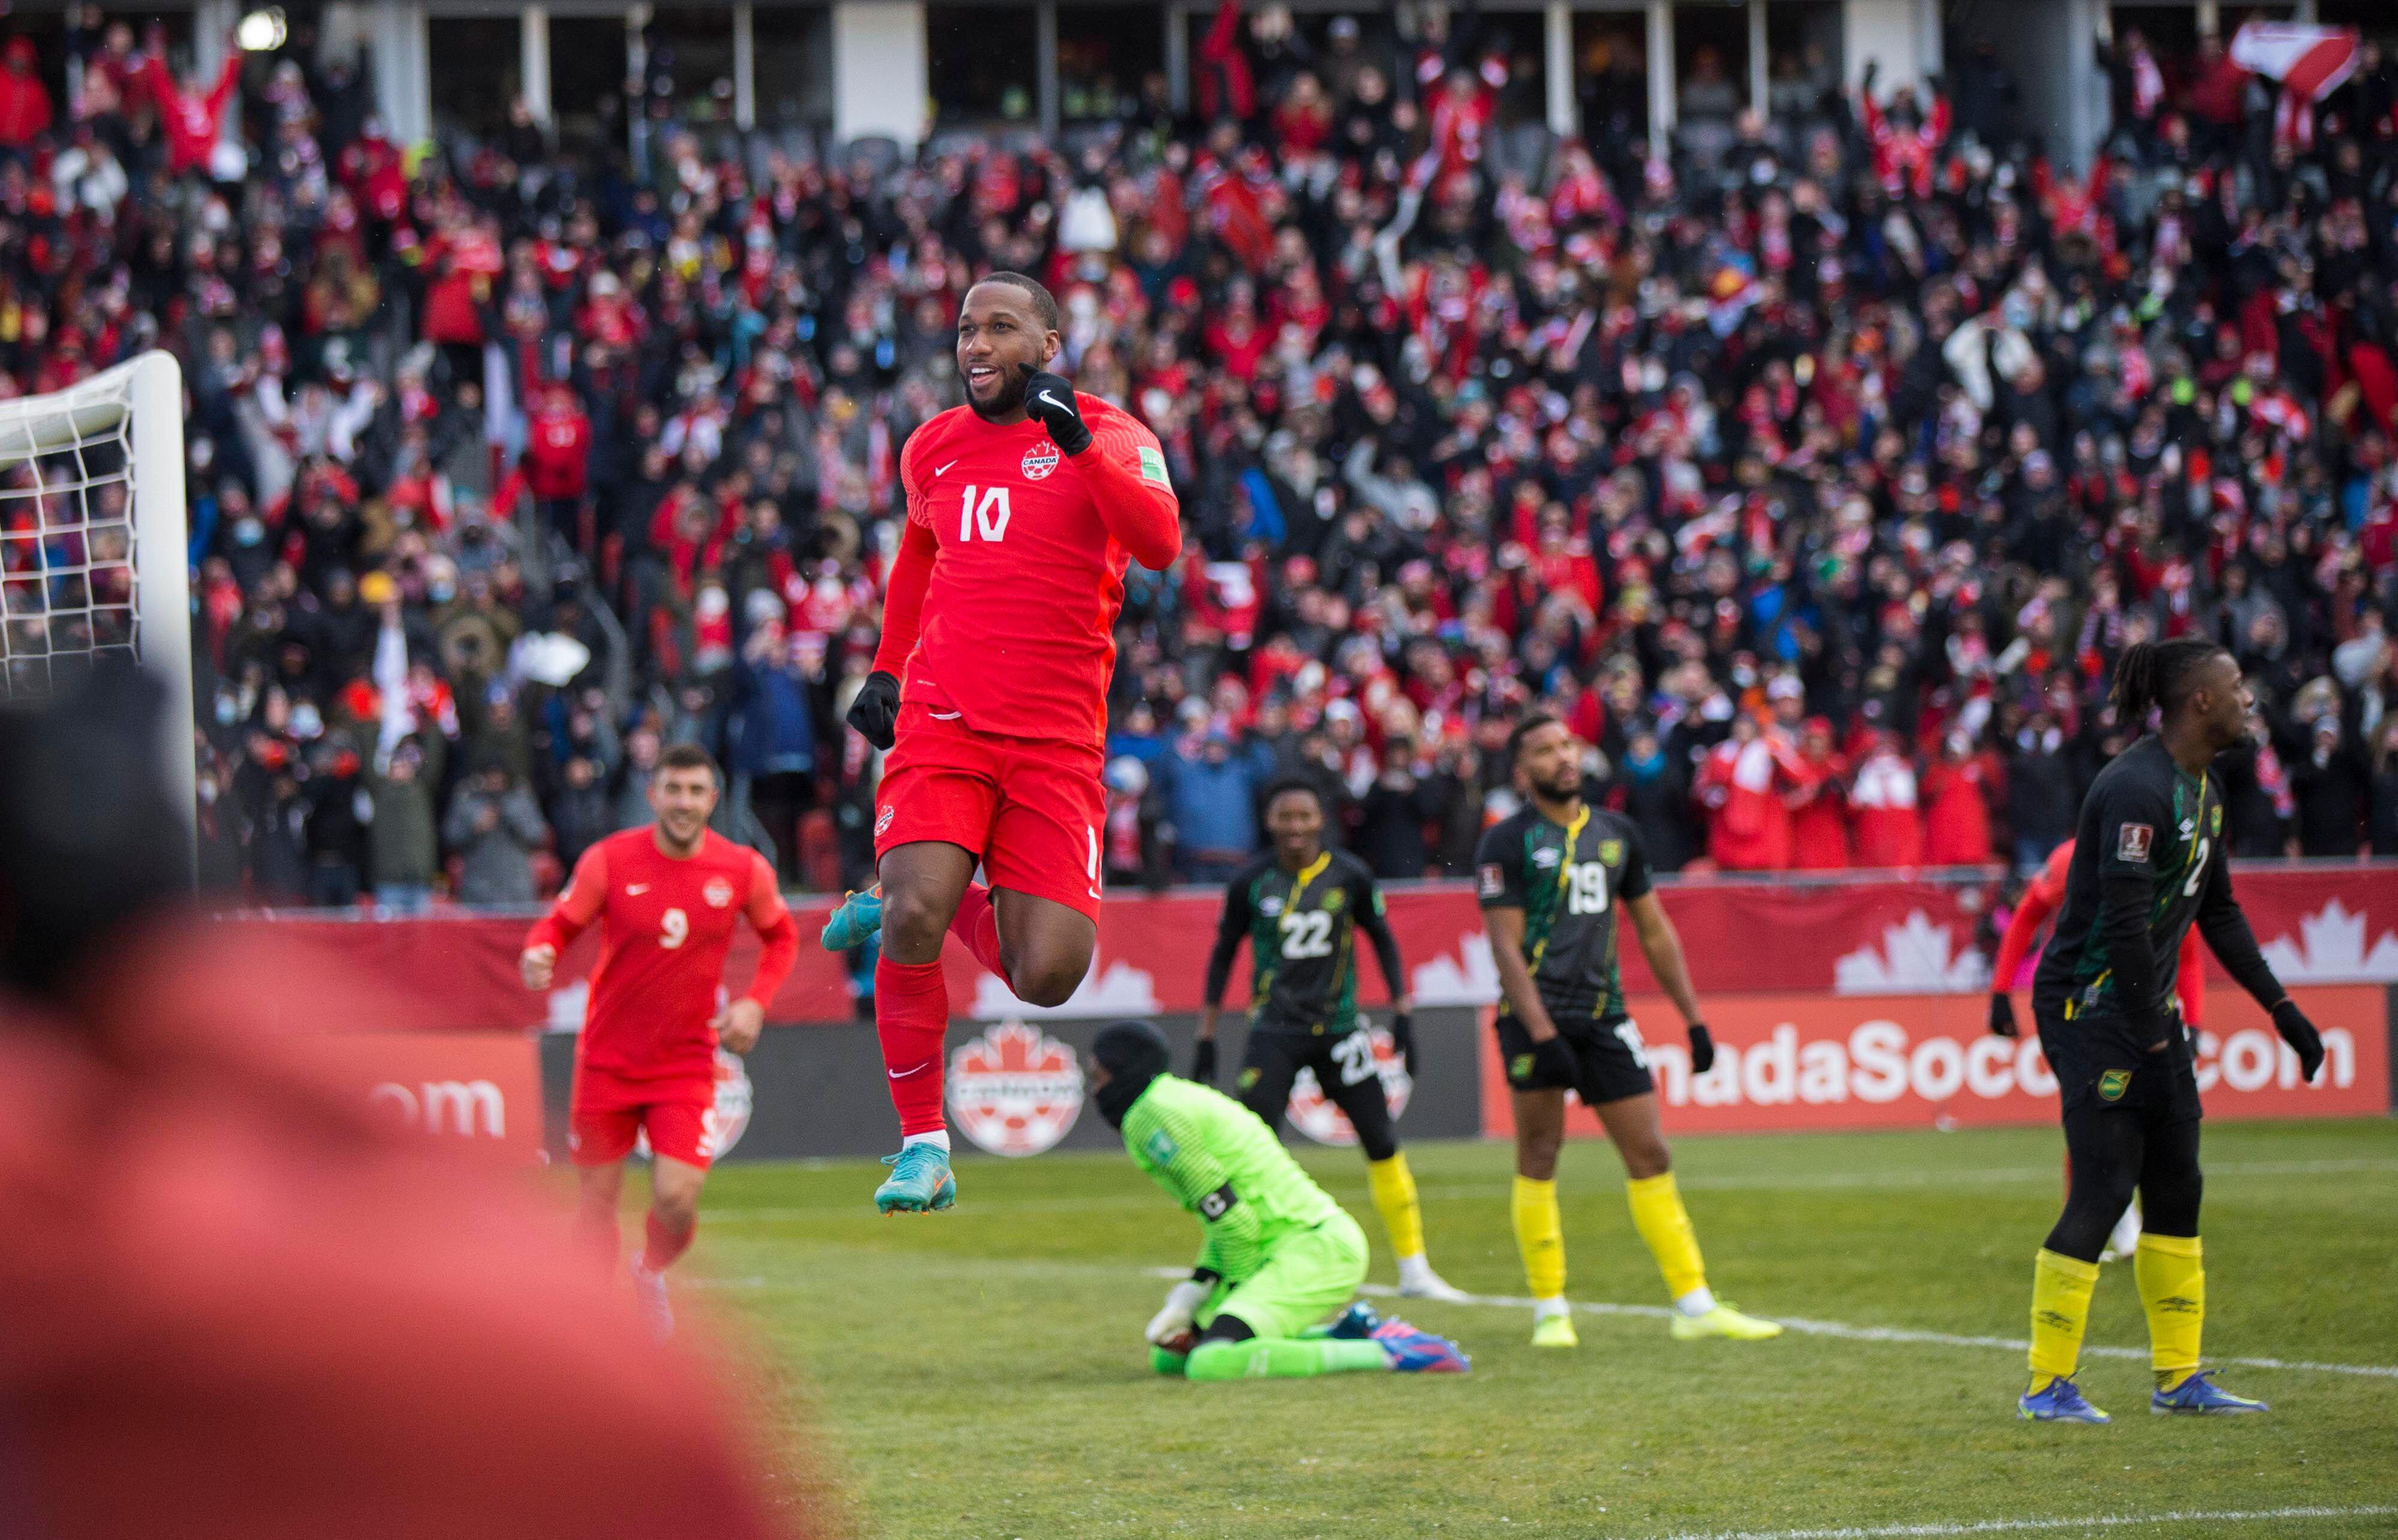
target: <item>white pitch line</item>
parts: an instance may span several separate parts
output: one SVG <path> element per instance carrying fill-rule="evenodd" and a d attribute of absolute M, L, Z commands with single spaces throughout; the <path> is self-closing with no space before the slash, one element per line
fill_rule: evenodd
<path fill-rule="evenodd" d="M 2028 1354 L 2029 1344 L 2027 1340 L 1881 1327 L 1866 1327 L 1794 1317 L 1770 1317 L 1792 1332 L 1850 1341 L 1995 1349 Z M 2398 1379 L 2398 1366 L 2351 1365 L 2263 1358 L 2213 1358 L 2210 1361 L 2220 1365 L 2271 1370 L 2297 1371 Z M 1664 1318 L 1674 1314 L 1670 1307 L 1600 1302 L 1576 1302 L 1573 1308 L 1583 1314 Z M 1460 1303 L 1486 1306 L 1529 1310 L 1534 1303 L 1528 1297 L 1469 1295 Z M 2147 1361 L 2150 1354 L 2145 1349 L 2085 1344 L 2084 1356 Z M 1367 1284 L 1359 1291 L 1372 1297 L 1399 1298 L 1398 1290 L 1387 1285 Z M 1184 1277 L 1183 1270 L 1157 1270 L 1161 1276 Z"/>
<path fill-rule="evenodd" d="M 1964 1536 L 1991 1533 L 2072 1531 L 2180 1523 L 2263 1523 L 2304 1520 L 2398 1516 L 2398 1506 L 2295 1506 L 2245 1510 L 2172 1510 L 2143 1514 L 2119 1514 L 2052 1519 L 2005 1519 L 1961 1522 L 1758 1531 L 1691 1532 L 1667 1536 L 1663 1540 L 1905 1540 L 1908 1537 Z"/>

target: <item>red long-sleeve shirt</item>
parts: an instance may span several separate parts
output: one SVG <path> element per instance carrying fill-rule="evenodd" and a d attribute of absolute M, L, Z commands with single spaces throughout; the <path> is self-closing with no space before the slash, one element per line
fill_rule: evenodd
<path fill-rule="evenodd" d="M 238 80 L 242 54 L 230 50 L 216 83 L 206 96 L 184 91 L 161 56 L 153 52 L 144 64 L 144 77 L 159 108 L 160 120 L 168 139 L 170 172 L 176 174 L 206 168 L 221 132 L 225 110 Z"/>
<path fill-rule="evenodd" d="M 587 849 L 551 911 L 533 925 L 524 944 L 562 949 L 597 919 L 603 923 L 601 952 L 593 971 L 576 1068 L 634 1081 L 712 1081 L 717 1037 L 709 1023 L 716 1013 L 723 966 L 737 920 L 746 916 L 764 945 L 754 979 L 743 997 L 767 1004 L 797 957 L 798 929 L 780 896 L 772 868 L 760 854 L 708 831 L 695 856 L 677 859 L 659 849 L 652 825 L 613 833 Z"/>
<path fill-rule="evenodd" d="M 2037 961 L 2031 943 L 2062 906 L 2074 841 L 2068 840 L 2056 847 L 2039 874 L 2026 886 L 2001 939 L 1992 971 L 1992 987 L 1995 992 L 2010 990 L 2028 961 Z M 2186 932 L 2180 949 L 2176 989 L 2185 1023 L 2194 1030 L 2200 1026 L 2203 1010 L 2204 984 L 2200 933 L 2194 925 Z"/>

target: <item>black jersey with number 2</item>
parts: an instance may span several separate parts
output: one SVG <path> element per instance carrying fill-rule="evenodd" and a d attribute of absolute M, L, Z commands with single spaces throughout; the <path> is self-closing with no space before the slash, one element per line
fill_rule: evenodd
<path fill-rule="evenodd" d="M 1563 1031 L 1572 1023 L 1619 1019 L 1627 1013 L 1619 961 L 1618 899 L 1639 898 L 1650 892 L 1650 874 L 1636 826 L 1617 814 L 1585 805 L 1569 826 L 1555 823 L 1529 804 L 1486 831 L 1477 852 L 1477 890 L 1482 909 L 1517 908 L 1525 912 L 1524 961 L 1555 1023 Z"/>
<path fill-rule="evenodd" d="M 1384 962 L 1388 984 L 1398 990 L 1395 944 L 1384 919 L 1383 902 L 1370 869 L 1346 851 L 1327 850 L 1295 874 L 1270 853 L 1248 863 L 1228 885 L 1216 950 L 1226 968 L 1243 938 L 1251 941 L 1253 950 L 1252 1021 L 1255 1030 L 1314 1034 L 1351 1032 L 1357 1024 L 1358 968 L 1355 941 L 1358 929 L 1365 928 Z"/>

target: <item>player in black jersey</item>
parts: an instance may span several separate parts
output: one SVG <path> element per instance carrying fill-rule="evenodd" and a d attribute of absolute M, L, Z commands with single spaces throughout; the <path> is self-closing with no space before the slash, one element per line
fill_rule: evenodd
<path fill-rule="evenodd" d="M 1583 803 L 1580 742 L 1557 718 L 1536 713 L 1516 725 L 1508 745 L 1528 805 L 1486 831 L 1477 853 L 1478 890 L 1504 995 L 1495 1022 L 1500 1052 L 1513 1092 L 1518 1147 L 1513 1218 L 1535 1305 L 1535 1345 L 1572 1346 L 1576 1340 L 1564 1294 L 1565 1268 L 1555 1179 L 1569 1088 L 1595 1111 L 1624 1162 L 1635 1224 L 1655 1255 L 1676 1302 L 1673 1336 L 1754 1339 L 1779 1335 L 1782 1328 L 1721 1304 L 1708 1290 L 1693 1230 L 1676 1186 L 1644 1047 L 1627 1009 L 1618 964 L 1619 915 L 1628 913 L 1650 966 L 1687 1022 L 1693 1069 L 1704 1074 L 1715 1058 L 1675 929 L 1653 893 L 1637 831 L 1630 821 Z"/>
<path fill-rule="evenodd" d="M 2201 1110 L 2191 1043 L 2174 1005 L 2180 941 L 2193 922 L 2225 969 L 2270 1016 L 2310 1081 L 2323 1061 L 2321 1038 L 2266 964 L 2230 885 L 2222 790 L 2207 772 L 2215 755 L 2247 742 L 2251 699 L 2233 657 L 2213 642 L 2193 638 L 2130 646 L 2118 665 L 2112 693 L 2120 722 L 2143 726 L 2153 709 L 2161 713 L 2159 730 L 2138 739 L 2099 772 L 2083 804 L 2055 931 L 2035 974 L 2033 1006 L 2043 1051 L 2057 1080 L 2071 1168 L 2067 1203 L 2036 1262 L 2028 1389 L 2018 1404 L 2027 1420 L 2106 1422 L 2072 1382 L 2102 1246 L 2135 1187 L 2145 1213 L 2134 1269 L 2150 1326 L 2155 1412 L 2262 1412 L 2264 1404 L 2222 1391 L 2198 1365 L 2204 1301 L 2199 1236 Z"/>
<path fill-rule="evenodd" d="M 1324 1095 L 1348 1116 L 1367 1157 L 1370 1188 L 1397 1257 L 1400 1292 L 1412 1298 L 1463 1298 L 1434 1272 L 1426 1257 L 1416 1186 L 1394 1134 L 1368 1020 L 1358 1009 L 1355 939 L 1361 929 L 1372 943 L 1394 1006 L 1391 1034 L 1410 1076 L 1416 1068 L 1409 994 L 1402 962 L 1370 870 L 1358 858 L 1323 846 L 1324 808 L 1313 783 L 1292 777 L 1268 788 L 1265 817 L 1273 849 L 1251 861 L 1231 882 L 1206 975 L 1192 1078 L 1212 1086 L 1217 1069 L 1216 1023 L 1233 962 L 1244 939 L 1252 942 L 1253 974 L 1249 1035 L 1235 1090 L 1241 1102 L 1278 1132 L 1298 1074 L 1312 1072 Z"/>

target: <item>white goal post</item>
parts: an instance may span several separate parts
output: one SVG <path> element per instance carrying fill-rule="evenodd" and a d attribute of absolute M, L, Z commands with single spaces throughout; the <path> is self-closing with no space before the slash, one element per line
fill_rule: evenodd
<path fill-rule="evenodd" d="M 131 657 L 166 686 L 168 705 L 158 748 L 170 794 L 188 829 L 194 819 L 195 777 L 182 374 L 172 355 L 155 350 L 59 392 L 0 402 L 0 699 L 18 701 L 47 696 L 107 657 Z"/>

